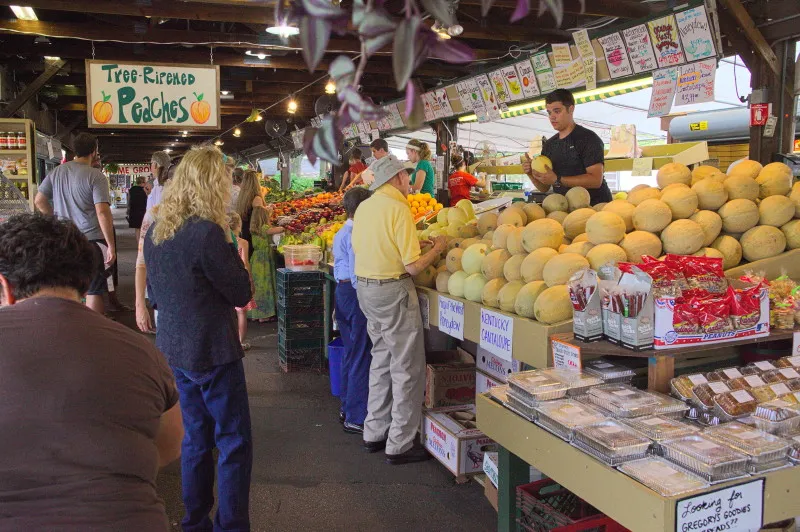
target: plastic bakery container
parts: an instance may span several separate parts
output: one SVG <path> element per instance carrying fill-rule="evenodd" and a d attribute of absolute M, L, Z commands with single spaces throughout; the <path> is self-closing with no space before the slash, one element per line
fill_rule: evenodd
<path fill-rule="evenodd" d="M 613 420 L 608 420 L 592 425 L 576 428 L 574 434 L 572 444 L 587 453 L 610 466 L 616 466 L 625 462 L 645 457 L 651 444 L 650 439 L 619 421 Z"/>
<path fill-rule="evenodd" d="M 749 457 L 735 450 L 725 444 L 717 442 L 703 435 L 694 434 L 677 439 L 661 442 L 661 448 L 665 458 L 689 470 L 709 482 L 717 482 L 745 476 Z"/>

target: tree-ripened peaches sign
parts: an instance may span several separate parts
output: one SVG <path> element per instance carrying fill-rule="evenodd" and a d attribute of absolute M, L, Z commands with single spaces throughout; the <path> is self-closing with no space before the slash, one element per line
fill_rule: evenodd
<path fill-rule="evenodd" d="M 202 130 L 220 130 L 219 67 L 210 65 L 188 65 L 86 60 L 87 88 L 87 107 L 89 128 L 120 128 Z"/>

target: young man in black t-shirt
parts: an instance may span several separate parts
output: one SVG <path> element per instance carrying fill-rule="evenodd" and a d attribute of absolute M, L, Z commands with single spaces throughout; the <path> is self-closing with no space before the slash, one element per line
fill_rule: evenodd
<path fill-rule="evenodd" d="M 563 194 L 570 188 L 581 186 L 589 191 L 592 205 L 612 201 L 611 193 L 603 176 L 604 168 L 604 144 L 596 133 L 575 123 L 573 115 L 575 108 L 575 102 L 572 93 L 565 89 L 559 89 L 546 96 L 546 108 L 551 124 L 558 133 L 546 141 L 542 149 L 542 155 L 547 156 L 553 162 L 553 168 L 548 168 L 546 172 L 538 172 L 532 169 L 530 158 L 523 165 L 523 169 L 537 189 L 542 192 L 548 192 L 552 186 L 553 192 Z"/>

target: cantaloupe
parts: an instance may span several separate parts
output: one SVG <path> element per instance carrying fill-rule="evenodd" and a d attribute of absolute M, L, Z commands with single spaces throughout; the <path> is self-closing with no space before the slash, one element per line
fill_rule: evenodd
<path fill-rule="evenodd" d="M 522 217 L 526 214 L 523 211 L 522 213 L 517 209 L 506 208 L 508 209 L 503 210 L 498 217 L 497 224 L 498 222 L 498 227 L 505 224 L 509 224 L 516 227 L 521 227 L 525 225 L 525 221 Z"/>
<path fill-rule="evenodd" d="M 792 187 L 793 177 L 791 169 L 786 164 L 779 162 L 768 163 L 760 172 L 756 180 L 760 188 L 759 197 L 763 199 L 768 197 L 777 195 L 784 196 L 789 193 Z"/>
<path fill-rule="evenodd" d="M 759 221 L 759 225 L 767 225 L 775 227 L 780 227 L 784 225 L 794 218 L 795 210 L 795 204 L 789 197 L 773 195 L 765 198 L 759 203 L 758 207 L 760 216 Z"/>
<path fill-rule="evenodd" d="M 737 162 L 733 165 L 733 168 L 729 167 L 728 172 L 728 177 L 738 177 L 742 176 L 754 179 L 758 176 L 763 167 L 759 162 L 747 159 Z"/>
<path fill-rule="evenodd" d="M 461 268 L 470 275 L 481 272 L 481 265 L 484 258 L 488 253 L 488 247 L 484 244 L 474 244 L 465 249 L 461 257 Z"/>
<path fill-rule="evenodd" d="M 519 270 L 524 281 L 528 282 L 543 280 L 543 272 L 547 262 L 559 254 L 557 251 L 548 247 L 542 247 L 531 252 L 523 261 Z"/>
<path fill-rule="evenodd" d="M 743 234 L 740 240 L 744 258 L 751 262 L 772 257 L 784 252 L 787 244 L 785 235 L 779 228 L 771 226 L 758 226 L 749 230 Z"/>
<path fill-rule="evenodd" d="M 522 234 L 523 240 L 523 245 L 526 251 L 531 252 L 539 248 L 544 247 L 550 248 L 557 250 L 559 246 L 563 244 L 564 238 L 564 231 L 562 225 L 556 221 L 547 218 L 538 220 L 532 222 L 525 227 Z"/>
<path fill-rule="evenodd" d="M 507 284 L 504 278 L 495 278 L 487 281 L 483 288 L 481 296 L 481 301 L 485 307 L 499 308 L 499 301 L 498 299 L 500 290 Z"/>
<path fill-rule="evenodd" d="M 594 210 L 599 212 L 599 211 L 603 210 L 606 205 L 608 205 L 608 202 L 601 202 L 591 207 L 594 209 Z"/>
<path fill-rule="evenodd" d="M 585 257 L 575 253 L 565 253 L 556 256 L 547 261 L 544 267 L 542 275 L 545 282 L 549 286 L 553 286 L 566 283 L 574 273 L 583 269 L 591 267 L 588 261 Z"/>
<path fill-rule="evenodd" d="M 706 179 L 710 179 L 722 182 L 726 176 L 722 171 L 715 167 L 706 165 L 698 166 L 691 170 L 692 180 L 692 186 L 698 182 Z"/>
<path fill-rule="evenodd" d="M 800 220 L 793 220 L 780 227 L 786 239 L 788 249 L 796 249 L 800 248 Z"/>
<path fill-rule="evenodd" d="M 446 235 L 450 237 L 461 237 L 460 231 L 465 225 L 459 222 L 455 222 L 457 223 L 450 224 L 443 229 Z"/>
<path fill-rule="evenodd" d="M 516 226 L 509 224 L 500 225 L 494 230 L 492 238 L 492 246 L 496 249 L 505 249 L 507 246 L 507 241 L 508 237 L 511 233 L 515 231 Z"/>
<path fill-rule="evenodd" d="M 506 248 L 510 254 L 514 255 L 523 254 L 527 254 L 527 251 L 523 248 L 522 234 L 524 230 L 523 226 L 515 229 L 508 236 L 506 243 Z"/>
<path fill-rule="evenodd" d="M 691 185 L 692 176 L 691 175 L 691 170 L 685 165 L 673 162 L 664 165 L 657 171 L 657 181 L 659 188 L 664 188 L 669 185 L 675 183 L 681 183 L 687 185 Z"/>
<path fill-rule="evenodd" d="M 572 239 L 571 243 L 576 243 L 584 241 L 588 241 L 588 237 L 585 232 L 581 234 Z"/>
<path fill-rule="evenodd" d="M 505 262 L 503 269 L 503 276 L 508 282 L 520 280 L 522 279 L 521 272 L 521 266 L 523 261 L 527 255 L 514 255 Z"/>
<path fill-rule="evenodd" d="M 533 221 L 540 219 L 545 218 L 547 214 L 541 206 L 535 203 L 526 203 L 523 205 L 523 209 L 527 216 L 527 222 L 530 223 Z"/>
<path fill-rule="evenodd" d="M 521 217 L 523 222 L 523 226 L 528 224 L 527 215 L 524 209 L 524 202 L 517 201 L 519 202 L 514 202 L 507 207 L 506 210 L 511 209 L 515 210 L 519 213 Z"/>
<path fill-rule="evenodd" d="M 727 270 L 738 266 L 742 259 L 742 248 L 738 240 L 728 235 L 719 236 L 713 243 L 711 247 L 721 252 L 723 256 L 723 269 Z"/>
<path fill-rule="evenodd" d="M 636 207 L 626 200 L 614 200 L 608 204 L 601 210 L 614 213 L 620 216 L 625 221 L 626 227 L 626 232 L 630 232 L 634 229 L 633 222 L 633 215 Z"/>
<path fill-rule="evenodd" d="M 555 211 L 547 215 L 546 219 L 551 219 L 556 221 L 560 224 L 564 224 L 563 223 L 569 213 L 562 211 Z"/>
<path fill-rule="evenodd" d="M 569 203 L 565 196 L 560 194 L 552 193 L 546 196 L 542 203 L 542 207 L 547 214 L 558 211 L 567 212 L 569 211 Z"/>
<path fill-rule="evenodd" d="M 413 277 L 414 284 L 418 286 L 430 288 L 434 288 L 437 274 L 437 270 L 435 266 L 430 265 L 417 275 Z"/>
<path fill-rule="evenodd" d="M 543 291 L 536 299 L 534 306 L 534 314 L 537 321 L 547 324 L 551 324 L 560 322 L 571 319 L 573 310 L 568 290 L 565 285 L 559 285 L 550 287 Z"/>
<path fill-rule="evenodd" d="M 659 237 L 652 233 L 645 231 L 633 231 L 625 236 L 619 245 L 625 252 L 629 262 L 636 263 L 642 262 L 641 256 L 646 255 L 656 257 L 660 256 L 662 251 L 662 243 Z"/>
<path fill-rule="evenodd" d="M 454 273 L 463 269 L 462 266 L 462 257 L 465 251 L 461 248 L 454 248 L 447 253 L 446 260 L 446 264 L 447 268 L 450 273 Z"/>
<path fill-rule="evenodd" d="M 672 212 L 668 205 L 659 199 L 648 199 L 636 206 L 633 216 L 633 225 L 637 230 L 655 233 L 662 231 L 672 220 Z"/>
<path fill-rule="evenodd" d="M 497 226 L 498 215 L 491 212 L 481 214 L 478 218 L 478 222 L 477 225 L 479 233 L 483 235 L 489 231 L 495 230 Z"/>
<path fill-rule="evenodd" d="M 699 209 L 716 211 L 728 201 L 728 193 L 722 181 L 714 179 L 704 179 L 692 185 L 692 189 L 697 196 Z"/>
<path fill-rule="evenodd" d="M 686 190 L 692 188 L 688 185 L 683 183 L 673 183 L 661 189 L 661 197 L 663 198 L 664 193 L 671 190 L 678 189 L 682 189 Z"/>
<path fill-rule="evenodd" d="M 800 218 L 800 182 L 794 184 L 790 193 L 789 198 L 794 202 L 795 206 L 795 217 Z"/>
<path fill-rule="evenodd" d="M 593 270 L 598 271 L 602 267 L 608 265 L 616 266 L 620 262 L 627 262 L 627 253 L 620 245 L 606 243 L 595 246 L 586 254 L 586 258 L 589 262 L 590 266 Z"/>
<path fill-rule="evenodd" d="M 498 249 L 491 252 L 484 256 L 481 265 L 481 273 L 489 280 L 503 277 L 503 268 L 506 261 L 512 256 L 506 249 Z"/>
<path fill-rule="evenodd" d="M 494 236 L 495 231 L 493 230 L 489 230 L 491 231 L 488 231 L 483 235 L 481 239 L 483 240 L 487 240 L 492 241 Z"/>
<path fill-rule="evenodd" d="M 479 236 L 481 234 L 476 224 L 474 223 L 469 223 L 460 227 L 458 231 L 458 236 L 462 238 L 471 238 Z"/>
<path fill-rule="evenodd" d="M 536 300 L 543 291 L 547 290 L 547 284 L 540 280 L 527 283 L 520 290 L 517 294 L 514 306 L 514 312 L 518 315 L 528 318 L 535 318 L 534 308 Z"/>
<path fill-rule="evenodd" d="M 447 225 L 448 221 L 448 214 L 451 209 L 450 207 L 443 208 L 437 213 L 436 222 L 443 226 Z"/>
<path fill-rule="evenodd" d="M 448 271 L 438 272 L 435 282 L 435 287 L 438 292 L 448 293 L 448 287 L 449 279 L 452 274 Z"/>
<path fill-rule="evenodd" d="M 507 312 L 514 312 L 516 297 L 524 285 L 523 281 L 515 281 L 507 282 L 500 290 L 498 294 L 498 305 L 501 310 Z"/>
<path fill-rule="evenodd" d="M 732 233 L 742 233 L 754 227 L 759 222 L 759 210 L 754 202 L 746 199 L 735 199 L 729 201 L 719 209 L 718 214 L 722 217 L 724 231 Z"/>
<path fill-rule="evenodd" d="M 760 192 L 759 184 L 753 179 L 747 176 L 741 175 L 729 177 L 722 183 L 728 195 L 728 200 L 741 199 L 746 199 L 752 201 L 758 199 Z"/>
<path fill-rule="evenodd" d="M 674 221 L 662 231 L 661 236 L 664 252 L 683 255 L 691 255 L 703 247 L 705 236 L 702 226 L 696 222 L 686 219 L 680 219 Z"/>
<path fill-rule="evenodd" d="M 450 275 L 447 286 L 449 294 L 458 297 L 464 297 L 464 283 L 468 276 L 468 274 L 462 270 L 461 270 Z"/>
<path fill-rule="evenodd" d="M 471 301 L 478 302 L 482 302 L 482 292 L 485 285 L 488 281 L 481 273 L 476 273 L 468 276 L 464 281 L 464 286 L 463 297 Z"/>
<path fill-rule="evenodd" d="M 472 245 L 480 242 L 481 241 L 477 238 L 469 238 L 467 239 L 463 239 L 459 245 L 458 247 L 465 250 L 471 246 Z"/>
<path fill-rule="evenodd" d="M 467 216 L 468 220 L 475 219 L 474 207 L 472 203 L 469 199 L 463 199 L 457 202 L 456 207 L 457 208 L 465 212 Z"/>
<path fill-rule="evenodd" d="M 698 198 L 695 192 L 686 186 L 682 186 L 663 191 L 660 200 L 668 205 L 672 213 L 673 220 L 689 218 L 697 210 L 698 204 Z"/>
<path fill-rule="evenodd" d="M 595 213 L 586 223 L 586 232 L 588 241 L 596 245 L 607 243 L 611 243 L 615 244 L 622 240 L 626 232 L 626 225 L 624 220 L 618 215 L 612 212 L 604 211 Z"/>
<path fill-rule="evenodd" d="M 567 238 L 573 238 L 585 232 L 586 221 L 597 212 L 593 209 L 589 208 L 580 208 L 568 214 L 563 223 L 564 233 Z"/>
<path fill-rule="evenodd" d="M 595 246 L 593 244 L 587 241 L 581 241 L 566 246 L 559 250 L 559 253 L 576 253 L 585 257 L 586 257 L 587 253 Z"/>
<path fill-rule="evenodd" d="M 590 206 L 591 199 L 588 190 L 582 187 L 571 187 L 565 195 L 568 202 L 569 210 L 571 212 L 578 209 L 587 208 Z"/>
<path fill-rule="evenodd" d="M 702 228 L 705 236 L 703 245 L 706 247 L 710 246 L 719 235 L 722 228 L 722 218 L 715 212 L 707 210 L 700 210 L 689 219 L 699 224 Z"/>
<path fill-rule="evenodd" d="M 463 239 L 459 237 L 454 237 L 456 238 L 449 238 L 447 244 L 447 245 L 446 249 L 448 253 L 451 249 L 459 248 L 461 243 L 465 239 Z"/>
<path fill-rule="evenodd" d="M 711 247 L 706 247 L 697 252 L 701 255 L 698 256 L 703 256 L 711 258 L 717 258 L 722 259 L 724 264 L 725 257 L 723 253 L 716 249 Z"/>
<path fill-rule="evenodd" d="M 563 245 L 559 246 L 558 250 L 557 250 L 559 254 L 564 253 L 566 249 L 568 246 L 568 244 L 561 244 Z"/>
<path fill-rule="evenodd" d="M 448 271 L 446 265 L 445 261 L 440 261 L 436 263 L 435 267 L 437 271 L 437 275 L 442 272 L 444 272 Z"/>
<path fill-rule="evenodd" d="M 491 250 L 493 249 L 492 240 L 486 239 L 485 238 L 479 241 L 479 243 L 481 243 L 487 246 L 487 249 Z"/>
<path fill-rule="evenodd" d="M 641 188 L 635 188 L 630 191 L 626 200 L 635 206 L 637 206 L 648 199 L 659 199 L 661 195 L 661 191 L 657 188 L 653 187 L 644 186 Z"/>
<path fill-rule="evenodd" d="M 467 214 L 463 211 L 459 209 L 455 208 L 451 208 L 447 216 L 447 225 L 453 225 L 459 223 L 462 225 L 466 224 L 468 220 Z"/>

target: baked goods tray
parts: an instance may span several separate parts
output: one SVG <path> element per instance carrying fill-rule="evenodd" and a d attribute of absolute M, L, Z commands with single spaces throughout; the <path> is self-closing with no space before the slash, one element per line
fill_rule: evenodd
<path fill-rule="evenodd" d="M 574 396 L 581 395 L 587 392 L 591 387 L 603 384 L 603 380 L 598 377 L 588 374 L 580 370 L 574 370 L 555 368 L 547 368 L 540 371 L 545 375 L 563 383 L 568 387 L 567 396 Z"/>
<path fill-rule="evenodd" d="M 784 357 L 779 359 L 774 362 L 774 365 L 779 368 L 787 367 L 791 367 L 800 368 L 800 356 L 793 356 L 789 357 Z"/>
<path fill-rule="evenodd" d="M 726 384 L 719 381 L 714 382 L 710 382 L 696 386 L 691 390 L 692 400 L 691 398 L 692 404 L 705 411 L 711 411 L 714 407 L 714 397 L 720 394 L 730 392 L 731 388 Z"/>
<path fill-rule="evenodd" d="M 532 422 L 536 420 L 537 414 L 535 408 L 527 404 L 527 402 L 518 396 L 512 388 L 507 391 L 507 402 L 506 406 L 514 411 L 518 414 Z"/>
<path fill-rule="evenodd" d="M 660 415 L 653 415 L 623 420 L 625 424 L 636 430 L 651 439 L 657 442 L 669 439 L 674 439 L 683 436 L 696 433 L 701 430 L 696 426 Z"/>
<path fill-rule="evenodd" d="M 786 458 L 790 443 L 786 440 L 737 422 L 732 422 L 705 429 L 702 434 L 715 441 L 725 444 L 735 450 L 749 456 L 751 466 L 775 462 Z"/>
<path fill-rule="evenodd" d="M 566 441 L 571 441 L 574 433 L 575 428 L 604 421 L 609 419 L 597 409 L 573 400 L 567 399 L 542 403 L 536 410 L 537 414 L 536 424 Z"/>
<path fill-rule="evenodd" d="M 724 444 L 712 440 L 702 435 L 695 434 L 661 442 L 660 447 L 665 458 L 689 470 L 709 482 L 714 483 L 744 476 L 749 458 L 745 455 Z"/>
<path fill-rule="evenodd" d="M 789 452 L 789 458 L 792 463 L 796 464 L 800 464 L 800 435 L 796 436 L 793 436 L 790 441 L 791 445 Z"/>
<path fill-rule="evenodd" d="M 753 395 L 747 390 L 737 390 L 714 396 L 714 414 L 722 421 L 731 421 L 738 418 L 751 415 L 755 412 L 757 402 Z"/>
<path fill-rule="evenodd" d="M 588 393 L 589 398 L 594 404 L 611 412 L 614 417 L 629 418 L 653 414 L 660 403 L 654 397 L 647 393 L 625 384 L 609 384 L 591 388 Z"/>
<path fill-rule="evenodd" d="M 602 379 L 604 383 L 610 384 L 613 383 L 630 383 L 636 372 L 622 365 L 612 363 L 602 357 L 600 358 L 584 362 L 583 369 L 585 373 Z"/>
<path fill-rule="evenodd" d="M 572 444 L 610 466 L 615 466 L 627 461 L 644 457 L 650 448 L 651 442 L 648 438 L 629 427 L 616 420 L 607 420 L 596 424 L 576 428 L 573 435 Z"/>
<path fill-rule="evenodd" d="M 690 407 L 684 402 L 664 394 L 656 392 L 648 392 L 658 403 L 654 412 L 654 414 L 669 418 L 678 419 L 682 419 Z"/>
<path fill-rule="evenodd" d="M 673 497 L 709 487 L 709 483 L 698 476 L 661 457 L 651 456 L 643 459 L 627 462 L 619 466 L 618 470 L 634 479 L 664 497 Z"/>
<path fill-rule="evenodd" d="M 781 436 L 790 436 L 800 431 L 800 411 L 797 406 L 781 399 L 777 399 L 766 403 L 758 404 L 752 417 L 757 428 L 772 435 Z"/>
<path fill-rule="evenodd" d="M 545 374 L 540 370 L 532 370 L 512 374 L 508 378 L 508 382 L 510 389 L 521 399 L 531 407 L 535 406 L 541 401 L 553 400 L 563 398 L 566 394 L 569 387 L 564 383 Z"/>
<path fill-rule="evenodd" d="M 703 374 L 692 374 L 690 375 L 684 375 L 670 379 L 670 388 L 673 395 L 685 401 L 689 401 L 692 400 L 692 389 L 696 386 L 709 382 Z"/>

